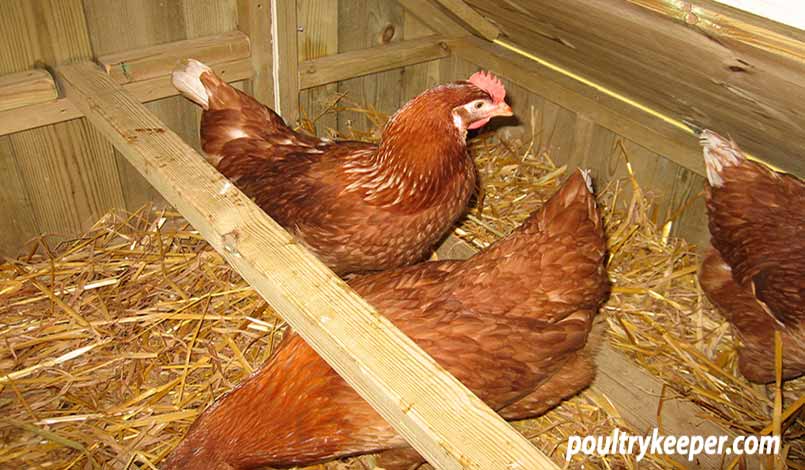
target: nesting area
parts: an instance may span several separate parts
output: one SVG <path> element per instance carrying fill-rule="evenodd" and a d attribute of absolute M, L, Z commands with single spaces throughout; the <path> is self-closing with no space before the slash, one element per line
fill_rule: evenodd
<path fill-rule="evenodd" d="M 54 244 L 46 235 L 32 242 L 26 254 L 0 264 L 0 416 L 0 468 L 153 468 L 176 445 L 196 416 L 217 397 L 233 387 L 269 357 L 285 331 L 286 325 L 181 216 L 170 210 L 147 206 L 133 213 L 111 212 L 79 238 Z M 608 325 L 608 342 L 668 384 L 663 399 L 687 398 L 708 411 L 705 418 L 738 433 L 770 433 L 774 387 L 752 386 L 737 373 L 735 345 L 728 325 L 706 301 L 696 281 L 698 257 L 693 247 L 671 236 L 651 218 L 651 201 L 634 178 L 598 189 L 608 236 L 613 292 L 600 317 Z M 471 148 L 482 177 L 482 187 L 472 209 L 454 234 L 477 248 L 483 248 L 518 225 L 556 190 L 570 170 L 555 165 L 536 132 L 530 142 L 504 141 L 490 133 L 473 138 Z M 571 434 L 608 434 L 616 427 L 636 433 L 645 431 L 630 429 L 603 393 L 591 388 L 540 418 L 517 423 L 518 429 L 561 466 L 565 465 L 565 447 Z M 804 422 L 791 399 L 805 395 L 805 379 L 785 383 L 784 448 L 790 469 L 805 466 Z M 667 468 L 680 465 L 652 454 L 638 464 L 633 456 L 585 457 L 577 454 L 567 468 Z M 338 468 L 371 468 L 371 456 L 330 464 Z M 386 117 L 372 109 L 364 110 L 377 127 Z M 378 132 L 370 130 L 340 137 L 370 139 Z M 302 120 L 302 127 L 311 128 L 313 120 Z M 628 158 L 619 145 L 612 149 Z"/>

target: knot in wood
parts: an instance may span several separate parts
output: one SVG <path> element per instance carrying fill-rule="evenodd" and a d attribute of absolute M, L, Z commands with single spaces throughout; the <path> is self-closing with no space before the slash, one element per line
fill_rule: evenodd
<path fill-rule="evenodd" d="M 222 237 L 222 244 L 223 248 L 226 252 L 236 256 L 241 256 L 237 247 L 239 238 L 239 231 L 235 229 L 231 231 L 226 233 Z"/>
<path fill-rule="evenodd" d="M 393 24 L 387 24 L 383 30 L 381 34 L 381 44 L 386 44 L 390 42 L 393 38 L 396 32 L 396 30 Z"/>

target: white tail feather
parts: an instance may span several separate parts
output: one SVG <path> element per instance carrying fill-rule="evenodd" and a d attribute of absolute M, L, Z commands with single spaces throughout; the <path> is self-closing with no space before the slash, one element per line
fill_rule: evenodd
<path fill-rule="evenodd" d="M 589 169 L 585 169 L 579 168 L 579 172 L 580 172 L 585 182 L 586 186 L 588 190 L 591 194 L 594 194 L 594 192 L 591 174 Z"/>
<path fill-rule="evenodd" d="M 709 130 L 704 130 L 700 135 L 700 142 L 703 147 L 703 151 L 706 168 L 707 179 L 712 187 L 720 187 L 724 184 L 720 173 L 726 167 L 738 165 L 742 162 L 744 158 L 741 152 L 733 141 L 728 141 L 714 132 Z"/>
<path fill-rule="evenodd" d="M 204 108 L 205 110 L 209 108 L 209 97 L 206 89 L 200 79 L 201 75 L 206 72 L 211 72 L 211 68 L 196 60 L 192 59 L 187 59 L 179 64 L 172 74 L 172 82 L 175 88 L 181 92 L 186 97 Z"/>

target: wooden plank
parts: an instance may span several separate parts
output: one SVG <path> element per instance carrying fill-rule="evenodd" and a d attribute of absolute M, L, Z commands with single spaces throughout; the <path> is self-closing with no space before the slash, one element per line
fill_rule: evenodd
<path fill-rule="evenodd" d="M 725 37 L 759 49 L 799 61 L 805 60 L 805 32 L 794 27 L 788 27 L 709 0 L 699 0 L 695 6 L 650 0 L 628 0 L 629 2 L 683 23 L 689 24 L 706 34 Z M 756 10 L 765 9 L 768 13 L 772 13 L 768 0 L 761 2 L 754 2 L 763 5 Z M 794 19 L 797 14 L 789 9 L 788 19 Z"/>
<path fill-rule="evenodd" d="M 402 40 L 403 10 L 399 3 L 382 0 L 352 0 L 339 3 L 339 52 L 343 53 L 392 44 Z M 368 107 L 389 115 L 397 111 L 402 104 L 402 70 L 390 70 L 382 73 L 346 80 L 339 83 L 339 92 L 345 94 L 345 101 L 361 106 Z M 339 130 L 348 136 L 351 128 L 363 130 L 373 127 L 366 114 L 352 111 L 339 112 Z"/>
<path fill-rule="evenodd" d="M 97 62 L 105 69 L 112 79 L 121 84 L 165 76 L 165 72 L 173 69 L 179 61 L 188 58 L 194 58 L 203 57 L 204 62 L 208 65 L 225 62 L 229 62 L 250 57 L 250 45 L 248 36 L 239 30 L 215 35 L 180 41 L 105 55 L 98 57 Z"/>
<path fill-rule="evenodd" d="M 238 29 L 238 9 L 237 0 L 177 0 L 182 4 L 185 34 L 189 39 L 202 37 Z"/>
<path fill-rule="evenodd" d="M 441 5 L 466 24 L 481 37 L 490 41 L 493 41 L 498 38 L 500 34 L 500 30 L 488 20 L 467 4 L 462 0 L 435 0 Z"/>
<path fill-rule="evenodd" d="M 398 0 L 399 3 L 409 12 L 415 16 L 426 25 L 434 31 L 447 37 L 461 37 L 473 34 L 459 23 L 452 18 L 442 9 L 430 0 Z"/>
<path fill-rule="evenodd" d="M 113 156 L 113 148 L 83 121 L 72 121 L 41 129 L 18 133 L 9 137 L 7 149 L 11 149 L 16 164 L 5 168 L 15 168 L 16 174 L 1 174 L 0 179 L 19 177 L 28 199 L 6 199 L 0 210 L 0 218 L 23 220 L 14 214 L 19 211 L 30 211 L 35 233 L 47 233 L 58 234 L 54 241 L 86 229 L 111 207 L 121 207 L 123 203 L 122 187 Z M 0 74 L 19 72 L 33 68 L 38 63 L 53 65 L 76 60 L 89 59 L 93 55 L 81 0 L 5 0 L 0 18 Z M 8 111 L 11 120 L 23 120 L 23 108 Z"/>
<path fill-rule="evenodd" d="M 46 70 L 34 69 L 0 76 L 0 112 L 17 108 L 33 104 L 37 104 L 54 100 L 58 97 L 58 92 L 52 77 Z"/>
<path fill-rule="evenodd" d="M 446 57 L 450 54 L 447 44 L 442 36 L 435 35 L 422 38 L 409 40 L 328 56 L 306 61 L 299 65 L 299 85 L 301 89 L 306 89 L 327 84 L 386 71 L 410 65 L 417 64 Z"/>
<path fill-rule="evenodd" d="M 303 81 L 305 66 L 304 62 L 338 53 L 338 0 L 332 0 L 324 2 L 317 0 L 297 0 L 299 28 L 298 42 L 300 85 L 300 109 L 308 119 L 314 120 L 318 135 L 324 135 L 327 129 L 337 130 L 338 120 L 336 113 L 330 113 L 322 114 L 332 105 L 337 96 L 338 86 L 334 83 L 304 90 Z"/>
<path fill-rule="evenodd" d="M 509 0 L 500 4 L 478 0 L 469 0 L 470 4 L 492 20 L 506 33 L 508 42 L 562 68 L 678 121 L 685 119 L 730 135 L 746 150 L 773 165 L 796 174 L 805 174 L 805 164 L 799 142 L 805 141 L 805 33 L 705 0 L 694 2 L 670 2 L 663 0 L 636 0 L 613 2 L 593 0 L 571 0 L 560 2 L 545 0 Z"/>
<path fill-rule="evenodd" d="M 622 136 L 639 143 L 652 151 L 700 174 L 704 174 L 704 166 L 699 144 L 691 135 L 659 119 L 639 112 L 632 107 L 552 70 L 501 47 L 476 38 L 465 38 L 448 41 L 453 53 L 469 61 L 483 66 L 512 80 L 532 92 L 548 97 L 554 102 L 607 128 Z"/>
<path fill-rule="evenodd" d="M 0 135 L 10 134 L 48 125 L 80 118 L 83 114 L 67 100 L 61 98 L 54 101 L 28 106 L 14 110 L 0 111 Z M 125 84 L 123 88 L 143 102 L 149 102 L 180 95 L 170 82 L 169 70 L 164 75 L 150 79 Z M 251 61 L 247 58 L 231 62 L 212 65 L 213 70 L 228 82 L 234 82 L 247 79 L 252 77 Z"/>
<path fill-rule="evenodd" d="M 403 71 L 403 89 L 402 100 L 406 102 L 425 90 L 434 87 L 440 83 L 440 63 L 443 58 L 406 66 Z M 407 10 L 404 11 L 403 35 L 403 42 L 433 35 L 433 30 L 427 26 Z M 445 42 L 444 48 L 446 53 L 450 54 Z"/>
<path fill-rule="evenodd" d="M 238 29 L 248 35 L 251 46 L 251 57 L 254 74 L 250 84 L 250 94 L 263 104 L 274 104 L 274 89 L 272 65 L 271 23 L 270 0 L 238 0 Z"/>
<path fill-rule="evenodd" d="M 164 128 L 162 123 L 92 63 L 79 63 L 58 68 L 66 95 L 88 118 L 229 262 L 294 328 L 326 360 L 416 448 L 440 469 L 476 468 L 481 470 L 558 468 L 435 362 L 362 299 L 220 174 L 204 162 L 203 158 L 172 132 L 142 132 L 137 129 Z"/>
<path fill-rule="evenodd" d="M 0 138 L 0 173 L 3 177 L 3 183 L 0 187 L 0 208 L 3 214 L 3 227 L 0 231 L 0 256 L 15 256 L 23 247 L 27 241 L 39 235 L 29 195 L 14 155 L 9 138 Z"/>
<path fill-rule="evenodd" d="M 272 48 L 274 91 L 275 99 L 273 109 L 283 117 L 289 125 L 294 125 L 299 117 L 298 43 L 297 34 L 297 9 L 296 0 L 271 0 L 272 27 L 273 49 Z"/>
<path fill-rule="evenodd" d="M 431 36 L 393 44 L 331 56 L 303 62 L 299 71 L 300 88 L 306 89 L 355 77 L 447 57 L 451 52 L 442 36 Z M 27 106 L 14 112 L 0 111 L 0 136 L 82 117 L 81 113 L 62 98 L 51 102 Z M 136 75 L 137 81 L 131 81 L 136 76 L 114 73 L 114 78 L 144 103 L 179 95 L 170 82 L 169 73 L 176 64 L 155 56 L 152 64 L 144 65 L 150 69 L 147 73 Z M 212 48 L 212 57 L 207 57 L 205 53 L 209 46 L 189 50 L 188 55 L 209 64 L 225 81 L 234 82 L 253 77 L 250 59 L 243 58 L 227 62 L 217 62 L 217 48 Z M 181 43 L 162 45 L 161 50 L 176 51 L 170 54 L 180 54 Z M 243 38 L 236 33 L 231 37 L 227 35 L 229 43 L 240 43 Z M 142 54 L 136 51 L 127 51 L 116 56 L 137 56 Z M 142 59 L 144 64 L 148 63 L 147 59 Z M 208 44 L 206 39 L 202 44 Z"/>

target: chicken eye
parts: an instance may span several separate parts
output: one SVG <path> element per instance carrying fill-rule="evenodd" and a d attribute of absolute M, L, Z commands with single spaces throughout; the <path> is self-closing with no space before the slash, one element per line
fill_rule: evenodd
<path fill-rule="evenodd" d="M 480 101 L 476 103 L 475 106 L 476 109 L 481 109 L 483 106 L 483 102 Z"/>

